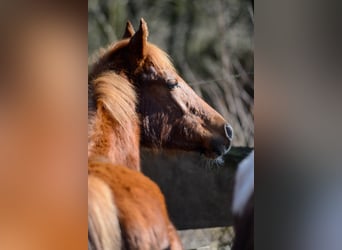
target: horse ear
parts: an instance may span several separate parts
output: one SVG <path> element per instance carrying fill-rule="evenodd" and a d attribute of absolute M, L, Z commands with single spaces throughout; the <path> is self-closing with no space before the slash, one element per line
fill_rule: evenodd
<path fill-rule="evenodd" d="M 127 21 L 125 31 L 123 36 L 122 39 L 131 38 L 134 34 L 135 32 L 133 27 L 130 21 Z"/>
<path fill-rule="evenodd" d="M 146 54 L 146 50 L 148 33 L 148 28 L 146 23 L 143 18 L 141 18 L 140 23 L 139 29 L 138 30 L 131 38 L 129 44 L 130 49 L 131 49 L 135 56 L 136 56 L 140 59 L 144 58 Z"/>

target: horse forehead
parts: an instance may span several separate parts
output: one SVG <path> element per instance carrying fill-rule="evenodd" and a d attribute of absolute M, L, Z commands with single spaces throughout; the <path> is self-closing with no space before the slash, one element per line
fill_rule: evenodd
<path fill-rule="evenodd" d="M 158 71 L 158 72 L 156 71 L 160 78 L 162 78 L 166 80 L 172 80 L 180 78 L 180 76 L 172 69 L 165 68 Z"/>
<path fill-rule="evenodd" d="M 173 79 L 179 76 L 174 72 L 170 70 L 165 70 L 164 73 L 165 78 L 168 79 Z"/>
<path fill-rule="evenodd" d="M 178 78 L 179 77 L 177 74 L 177 73 L 170 69 L 161 68 L 161 69 L 156 68 L 154 65 L 149 65 L 146 70 L 142 73 L 143 78 L 150 79 L 156 79 L 154 80 L 161 79 L 165 79 L 165 80 Z"/>

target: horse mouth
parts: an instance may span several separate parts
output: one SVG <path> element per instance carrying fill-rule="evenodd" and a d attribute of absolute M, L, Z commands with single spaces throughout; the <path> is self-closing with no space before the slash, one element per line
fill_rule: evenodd
<path fill-rule="evenodd" d="M 202 149 L 201 148 L 200 153 L 206 156 L 207 158 L 212 159 L 216 159 L 220 158 L 221 159 L 226 155 L 228 154 L 231 148 L 231 143 L 228 147 L 224 145 L 222 145 L 218 146 L 213 149 L 209 150 Z"/>

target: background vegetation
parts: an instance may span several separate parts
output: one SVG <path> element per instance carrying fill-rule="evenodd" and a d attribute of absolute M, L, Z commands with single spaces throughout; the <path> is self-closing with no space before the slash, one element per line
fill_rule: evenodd
<path fill-rule="evenodd" d="M 253 2 L 246 0 L 198 0 L 194 1 L 188 0 L 165 0 L 161 1 L 149 0 L 88 0 L 88 51 L 90 55 L 96 50 L 120 39 L 123 33 L 127 19 L 131 21 L 136 29 L 142 16 L 148 23 L 150 36 L 149 40 L 168 52 L 181 76 L 193 87 L 195 91 L 224 116 L 233 126 L 235 133 L 234 146 L 254 146 L 254 124 L 253 119 L 254 91 L 254 73 L 253 30 L 254 23 L 253 18 Z"/>

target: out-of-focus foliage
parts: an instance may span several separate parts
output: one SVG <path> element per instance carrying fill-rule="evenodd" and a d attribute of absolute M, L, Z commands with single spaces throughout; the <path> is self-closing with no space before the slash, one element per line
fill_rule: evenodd
<path fill-rule="evenodd" d="M 254 73 L 253 29 L 254 27 L 252 2 L 245 0 L 198 0 L 194 1 L 186 0 L 167 0 L 163 1 L 147 0 L 88 0 L 88 51 L 90 55 L 96 50 L 120 39 L 124 30 L 126 21 L 130 20 L 137 30 L 140 17 L 145 18 L 149 28 L 149 40 L 165 50 L 171 57 L 175 66 L 181 75 L 194 89 L 202 97 L 232 124 L 235 134 L 233 145 L 248 146 L 254 146 L 254 124 L 253 120 L 254 92 Z"/>

